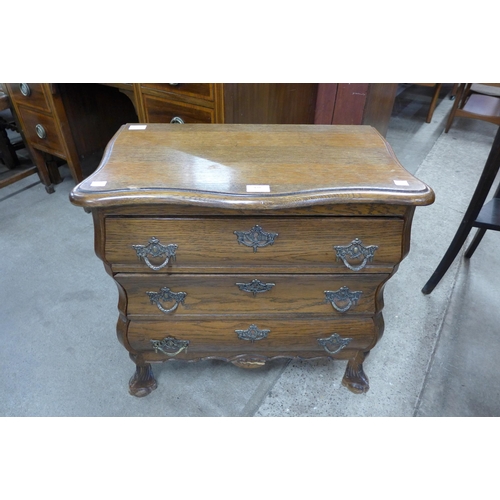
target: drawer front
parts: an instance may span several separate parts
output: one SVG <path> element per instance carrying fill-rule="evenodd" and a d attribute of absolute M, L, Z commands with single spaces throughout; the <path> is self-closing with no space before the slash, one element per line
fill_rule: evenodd
<path fill-rule="evenodd" d="M 390 272 L 393 266 L 401 260 L 403 220 L 395 218 L 270 218 L 156 219 L 118 218 L 108 217 L 106 221 L 106 258 L 113 266 L 114 271 L 155 272 L 194 272 L 207 269 L 227 273 L 247 272 L 251 270 L 275 268 L 279 272 L 291 273 L 324 272 L 335 273 L 342 272 Z"/>
<path fill-rule="evenodd" d="M 374 321 L 370 318 L 353 320 L 309 321 L 282 321 L 269 319 L 261 316 L 253 319 L 209 321 L 175 322 L 146 322 L 132 321 L 129 325 L 127 336 L 128 344 L 133 351 L 150 354 L 152 359 L 161 360 L 174 359 L 195 359 L 201 356 L 217 356 L 226 357 L 244 354 L 268 356 L 294 356 L 313 357 L 326 356 L 343 357 L 353 350 L 368 350 L 375 345 L 379 335 Z"/>
<path fill-rule="evenodd" d="M 299 316 L 309 315 L 313 318 L 319 316 L 372 315 L 376 309 L 376 292 L 379 286 L 388 279 L 389 275 L 377 274 L 357 276 L 347 275 L 257 275 L 250 274 L 240 275 L 176 275 L 118 274 L 114 277 L 124 288 L 128 297 L 127 316 L 131 319 L 153 319 L 166 320 L 191 319 L 195 317 L 221 315 L 253 316 L 257 314 Z"/>
<path fill-rule="evenodd" d="M 9 84 L 10 95 L 13 101 L 19 104 L 39 109 L 47 112 L 51 110 L 44 90 L 43 84 L 39 83 L 15 83 L 13 84 Z"/>
<path fill-rule="evenodd" d="M 22 107 L 19 110 L 21 119 L 23 123 L 23 130 L 28 141 L 35 147 L 39 146 L 44 150 L 64 155 L 64 149 L 54 119 L 50 116 Z"/>
<path fill-rule="evenodd" d="M 147 123 L 215 123 L 215 118 L 214 110 L 190 104 L 163 99 L 145 95 L 144 100 L 146 119 Z"/>
<path fill-rule="evenodd" d="M 151 89 L 171 93 L 181 96 L 186 96 L 204 99 L 210 101 L 214 101 L 214 93 L 213 84 L 207 83 L 177 83 L 173 84 L 165 83 L 143 83 L 140 87 L 146 90 Z"/>

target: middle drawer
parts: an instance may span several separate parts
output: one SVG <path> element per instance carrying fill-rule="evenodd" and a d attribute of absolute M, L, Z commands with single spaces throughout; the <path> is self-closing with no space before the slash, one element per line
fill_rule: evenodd
<path fill-rule="evenodd" d="M 275 314 L 279 315 L 310 314 L 311 316 L 370 315 L 382 307 L 381 303 L 377 304 L 377 289 L 389 278 L 388 274 L 368 274 L 360 276 L 340 275 L 255 275 L 251 274 L 239 275 L 185 275 L 117 274 L 114 279 L 124 287 L 128 297 L 127 316 L 132 319 L 147 317 L 163 320 L 189 318 L 196 316 L 217 315 L 238 315 Z"/>

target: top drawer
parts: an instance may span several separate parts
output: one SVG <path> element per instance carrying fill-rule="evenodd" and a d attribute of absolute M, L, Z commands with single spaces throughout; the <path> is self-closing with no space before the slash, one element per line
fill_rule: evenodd
<path fill-rule="evenodd" d="M 403 220 L 395 218 L 340 218 L 312 217 L 290 218 L 258 218 L 252 217 L 230 218 L 153 219 L 107 217 L 105 222 L 106 232 L 105 256 L 115 272 L 237 272 L 254 272 L 259 269 L 266 271 L 273 269 L 277 272 L 332 272 L 339 273 L 390 272 L 402 257 Z"/>
<path fill-rule="evenodd" d="M 16 103 L 25 105 L 45 111 L 51 111 L 44 90 L 43 84 L 39 83 L 15 83 L 13 84 L 9 84 L 10 96 Z"/>
<path fill-rule="evenodd" d="M 141 86 L 144 89 L 151 89 L 176 94 L 180 96 L 188 96 L 213 101 L 214 99 L 213 84 L 207 83 L 142 83 Z"/>

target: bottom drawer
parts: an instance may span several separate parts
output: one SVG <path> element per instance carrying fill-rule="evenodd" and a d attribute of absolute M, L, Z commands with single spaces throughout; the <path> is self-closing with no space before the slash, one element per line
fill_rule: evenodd
<path fill-rule="evenodd" d="M 155 322 L 130 322 L 127 336 L 129 347 L 132 351 L 147 354 L 146 359 L 153 361 L 159 361 L 173 358 L 184 359 L 195 359 L 208 356 L 221 357 L 233 357 L 240 354 L 274 357 L 278 356 L 303 357 L 331 356 L 345 358 L 346 351 L 370 350 L 382 333 L 383 327 L 382 315 L 378 315 L 376 319 L 370 318 L 309 321 L 305 320 L 288 321 L 260 318 L 252 323 L 247 320 L 222 320 Z"/>

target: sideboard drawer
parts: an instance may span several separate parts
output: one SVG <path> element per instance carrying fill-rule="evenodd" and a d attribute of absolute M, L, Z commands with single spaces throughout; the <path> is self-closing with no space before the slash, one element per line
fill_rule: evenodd
<path fill-rule="evenodd" d="M 21 119 L 24 125 L 23 130 L 28 141 L 34 145 L 48 152 L 61 155 L 64 155 L 64 148 L 56 125 L 52 116 L 22 107 L 20 107 L 19 111 Z"/>
<path fill-rule="evenodd" d="M 213 101 L 214 99 L 214 93 L 213 84 L 207 83 L 143 83 L 140 87 L 146 90 L 150 89 L 162 91 L 175 94 L 182 96 L 188 96 Z"/>
<path fill-rule="evenodd" d="M 205 269 L 221 272 L 245 272 L 249 269 L 275 268 L 280 272 L 335 272 L 391 272 L 392 267 L 402 259 L 403 220 L 396 218 L 315 217 L 289 218 L 235 218 L 179 219 L 119 218 L 107 217 L 106 222 L 106 258 L 113 266 L 113 271 L 154 272 L 195 272 Z M 359 258 L 341 257 L 350 247 L 350 252 L 361 252 Z"/>
<path fill-rule="evenodd" d="M 215 123 L 215 113 L 213 109 L 203 107 L 178 101 L 172 101 L 147 95 L 144 95 L 144 104 L 147 123 Z"/>
<path fill-rule="evenodd" d="M 11 97 L 16 103 L 46 111 L 51 111 L 45 93 L 43 84 L 39 83 L 15 83 L 13 84 L 9 84 Z"/>
<path fill-rule="evenodd" d="M 206 354 L 215 356 L 219 353 L 240 353 L 262 355 L 271 357 L 278 354 L 285 356 L 294 356 L 299 351 L 303 357 L 325 356 L 341 357 L 342 351 L 353 349 L 368 349 L 378 340 L 374 319 L 366 318 L 313 321 L 296 320 L 292 321 L 269 319 L 263 316 L 256 316 L 253 322 L 251 319 L 193 321 L 163 322 L 147 322 L 131 321 L 128 329 L 127 340 L 133 350 L 142 353 L 149 353 L 159 361 L 171 358 L 186 359 L 193 359 Z"/>
<path fill-rule="evenodd" d="M 278 314 L 290 316 L 307 314 L 313 318 L 317 316 L 333 316 L 374 314 L 376 310 L 376 293 L 380 285 L 389 278 L 389 274 L 367 274 L 359 276 L 347 275 L 257 275 L 253 274 L 233 275 L 185 275 L 117 274 L 114 279 L 122 285 L 126 292 L 128 299 L 127 315 L 131 318 L 151 318 L 166 320 L 218 315 L 235 315 Z"/>

